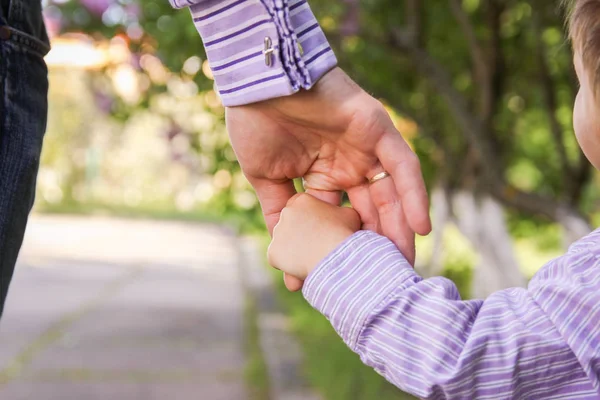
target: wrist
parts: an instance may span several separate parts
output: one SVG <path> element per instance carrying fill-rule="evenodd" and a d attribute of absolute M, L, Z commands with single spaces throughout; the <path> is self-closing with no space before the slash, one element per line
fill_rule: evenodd
<path fill-rule="evenodd" d="M 265 1 L 179 0 L 170 0 L 171 4 L 179 8 L 189 6 L 196 26 L 202 38 L 220 97 L 226 107 L 250 104 L 290 95 L 302 90 L 308 90 L 324 75 L 337 65 L 336 57 L 307 2 L 303 1 L 291 5 L 286 2 Z"/>
<path fill-rule="evenodd" d="M 355 233 L 349 228 L 338 228 L 340 229 L 333 230 L 329 232 L 321 238 L 315 238 L 316 245 L 314 251 L 309 253 L 311 254 L 306 266 L 306 276 L 310 275 L 313 271 L 323 260 L 346 240 Z"/>

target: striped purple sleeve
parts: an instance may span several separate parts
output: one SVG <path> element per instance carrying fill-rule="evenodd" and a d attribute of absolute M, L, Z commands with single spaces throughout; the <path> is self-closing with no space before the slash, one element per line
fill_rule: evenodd
<path fill-rule="evenodd" d="M 293 94 L 303 89 L 308 90 L 326 73 L 337 65 L 337 60 L 326 38 L 306 0 L 169 0 L 175 8 L 189 7 L 196 26 L 202 38 L 220 96 L 224 106 L 237 106 Z M 265 43 L 267 37 L 270 42 L 271 56 L 265 55 Z"/>
<path fill-rule="evenodd" d="M 363 231 L 352 236 L 322 262 L 305 281 L 304 295 L 313 306 L 327 317 L 349 347 L 358 354 L 363 362 L 372 367 L 400 389 L 424 399 L 597 399 L 600 395 L 600 234 L 596 232 L 581 240 L 565 255 L 547 264 L 530 282 L 528 289 L 509 289 L 495 293 L 485 300 L 462 301 L 454 284 L 445 278 L 421 279 L 389 240 L 374 233 Z"/>

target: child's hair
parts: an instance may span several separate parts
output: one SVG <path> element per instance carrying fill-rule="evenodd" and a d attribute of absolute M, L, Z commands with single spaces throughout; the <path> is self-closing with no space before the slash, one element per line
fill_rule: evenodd
<path fill-rule="evenodd" d="M 600 0 L 564 0 L 566 4 L 570 9 L 570 14 L 568 22 L 569 26 L 569 32 L 573 45 L 574 50 L 581 55 L 584 67 L 589 76 L 596 97 L 600 99 Z"/>

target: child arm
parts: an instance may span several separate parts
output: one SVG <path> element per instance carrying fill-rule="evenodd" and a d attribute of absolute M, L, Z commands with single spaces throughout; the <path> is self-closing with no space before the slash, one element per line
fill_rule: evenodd
<path fill-rule="evenodd" d="M 362 231 L 349 238 L 322 262 L 311 274 L 305 283 L 304 294 L 308 301 L 327 317 L 348 346 L 360 356 L 363 362 L 374 368 L 389 381 L 403 390 L 421 398 L 434 399 L 524 399 L 559 398 L 567 394 L 579 399 L 598 398 L 598 376 L 600 371 L 600 269 L 596 262 L 579 253 L 570 253 L 548 265 L 534 278 L 527 289 L 509 289 L 495 293 L 486 300 L 462 301 L 454 284 L 445 278 L 421 279 L 389 240 L 370 232 Z"/>

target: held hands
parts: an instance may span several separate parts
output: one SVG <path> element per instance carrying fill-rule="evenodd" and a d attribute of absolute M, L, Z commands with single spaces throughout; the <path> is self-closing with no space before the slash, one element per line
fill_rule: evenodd
<path fill-rule="evenodd" d="M 346 191 L 353 207 L 359 214 L 364 228 L 385 235 L 393 241 L 410 262 L 415 261 L 414 233 L 428 234 L 431 229 L 427 196 L 418 159 L 396 129 L 384 107 L 355 83 L 341 69 L 336 68 L 324 76 L 312 90 L 259 103 L 227 109 L 227 123 L 232 145 L 245 175 L 256 190 L 270 233 L 278 222 L 281 210 L 296 193 L 292 179 L 303 177 L 308 193 L 331 204 L 340 205 L 341 191 Z M 286 286 L 293 291 L 303 287 L 300 280 L 286 276 Z M 392 176 L 369 186 L 367 180 L 386 170 Z"/>
<path fill-rule="evenodd" d="M 308 194 L 298 194 L 291 198 L 281 213 L 279 221 L 273 232 L 273 238 L 268 251 L 268 258 L 271 265 L 296 278 L 304 280 L 318 264 L 322 260 L 347 238 L 360 229 L 361 223 L 359 216 L 353 209 L 337 207 L 319 200 Z"/>

